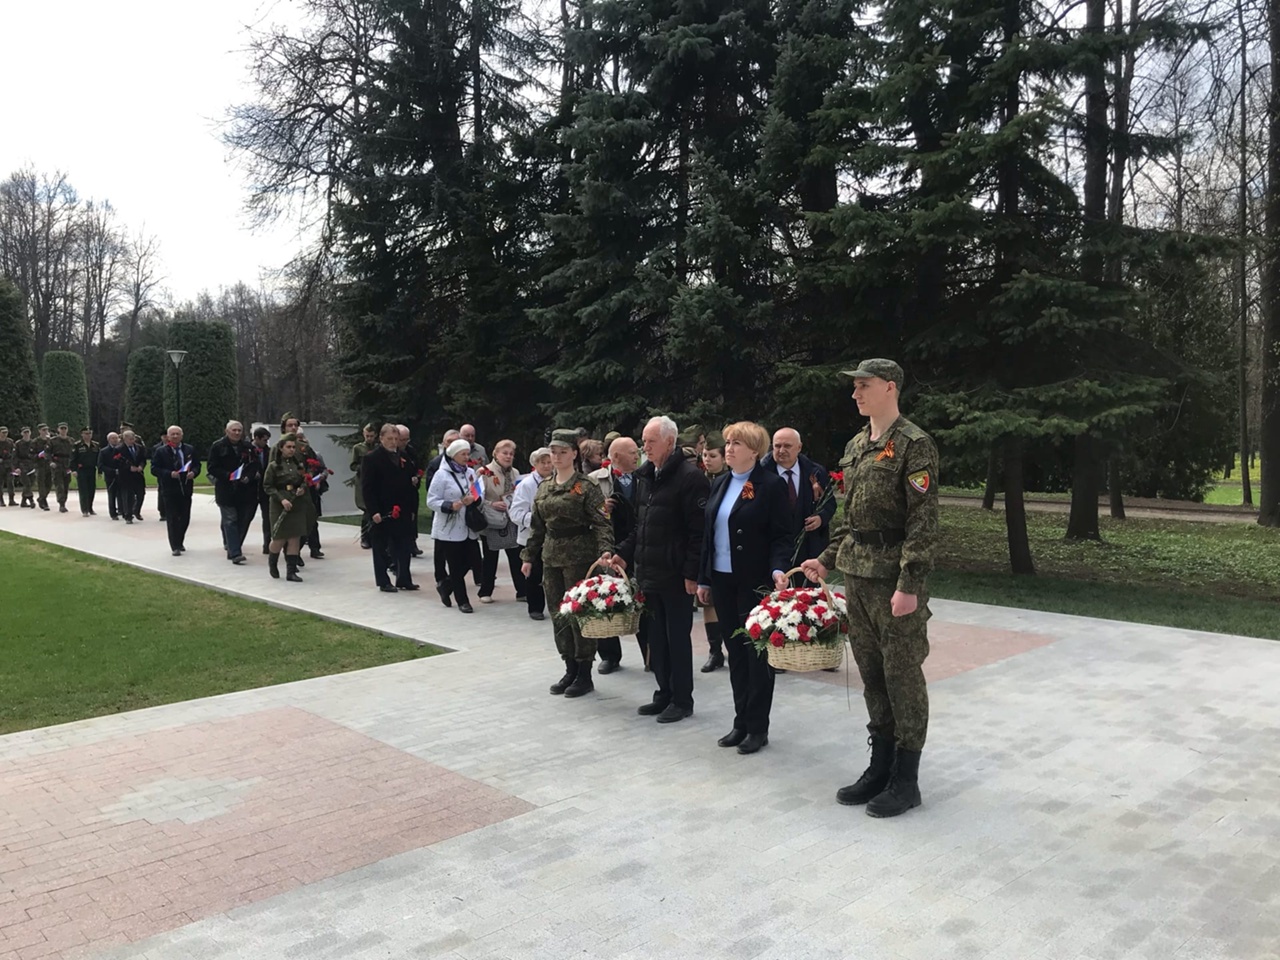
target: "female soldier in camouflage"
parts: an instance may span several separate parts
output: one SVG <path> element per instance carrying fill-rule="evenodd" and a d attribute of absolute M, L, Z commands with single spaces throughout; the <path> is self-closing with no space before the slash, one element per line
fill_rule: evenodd
<path fill-rule="evenodd" d="M 529 537 L 523 555 L 522 573 L 528 577 L 536 560 L 541 559 L 543 567 L 543 583 L 548 602 L 556 612 L 566 590 L 583 579 L 595 559 L 614 550 L 612 524 L 606 515 L 603 492 L 579 468 L 575 460 L 577 433 L 572 430 L 555 430 L 549 442 L 555 474 L 540 486 L 534 501 Z M 597 649 L 597 640 L 583 637 L 576 622 L 552 613 L 555 643 L 566 666 L 565 675 L 549 688 L 552 694 L 579 697 L 594 689 L 592 667 Z"/>
<path fill-rule="evenodd" d="M 286 551 L 287 581 L 302 582 L 297 570 L 302 537 L 306 534 L 309 520 L 309 504 L 305 476 L 296 459 L 296 438 L 292 433 L 283 435 L 273 449 L 262 483 L 263 489 L 270 499 L 271 538 L 269 553 L 269 573 L 274 578 L 279 578 L 278 562 L 281 549 Z"/>
<path fill-rule="evenodd" d="M 724 666 L 725 660 L 722 635 L 714 604 L 701 605 L 709 650 L 708 660 L 701 668 L 701 672 L 710 673 Z M 706 433 L 701 462 L 708 479 L 712 483 L 728 469 L 724 454 L 725 441 L 719 430 Z"/>

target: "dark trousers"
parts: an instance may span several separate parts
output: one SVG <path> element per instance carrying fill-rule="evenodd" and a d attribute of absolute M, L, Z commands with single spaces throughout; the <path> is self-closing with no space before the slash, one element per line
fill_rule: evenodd
<path fill-rule="evenodd" d="M 472 550 L 477 541 L 469 539 L 462 541 L 449 541 L 436 539 L 433 548 L 444 557 L 448 576 L 447 581 L 456 602 L 460 605 L 469 604 L 466 581 L 467 575 L 471 570 L 473 562 Z"/>
<path fill-rule="evenodd" d="M 82 513 L 92 510 L 96 494 L 96 469 L 80 469 L 76 471 L 78 496 Z"/>
<path fill-rule="evenodd" d="M 726 648 L 735 709 L 733 727 L 751 733 L 764 734 L 768 732 L 774 688 L 774 675 L 766 656 L 758 652 L 748 638 L 732 635 L 745 625 L 746 619 L 760 598 L 754 586 L 732 575 L 713 572 L 711 585 L 717 617 L 722 625 L 723 641 Z"/>
<path fill-rule="evenodd" d="M 658 687 L 652 699 L 658 703 L 673 703 L 681 707 L 693 709 L 693 671 L 691 641 L 693 614 L 693 599 L 681 585 L 662 589 L 643 589 L 647 599 L 649 619 L 648 641 L 649 647 L 649 662 Z"/>
<path fill-rule="evenodd" d="M 254 518 L 259 506 L 256 494 L 251 490 L 242 494 L 238 503 L 237 516 L 238 533 L 241 550 L 249 532 L 252 527 Z"/>
<path fill-rule="evenodd" d="M 360 528 L 360 541 L 362 546 L 371 543 L 371 529 L 373 525 L 370 513 L 366 510 L 362 510 L 362 514 Z"/>
<path fill-rule="evenodd" d="M 447 566 L 446 552 L 440 541 L 433 541 L 434 576 L 437 586 L 447 583 L 449 579 L 449 574 Z"/>
<path fill-rule="evenodd" d="M 546 597 L 543 585 L 543 565 L 540 557 L 531 563 L 531 574 L 526 578 L 525 593 L 528 613 L 545 613 L 546 603 Z"/>
<path fill-rule="evenodd" d="M 301 544 L 308 547 L 312 555 L 321 552 L 322 548 L 319 534 L 318 519 L 322 514 L 322 496 L 316 489 L 307 491 L 314 507 L 308 531 Z"/>
<path fill-rule="evenodd" d="M 500 555 L 505 552 L 514 588 L 517 596 L 524 596 L 526 589 L 526 579 L 521 571 L 522 562 L 520 556 L 521 551 L 519 547 L 502 550 L 489 548 L 486 544 L 486 549 L 483 559 L 483 573 L 479 596 L 484 597 L 493 595 Z"/>
<path fill-rule="evenodd" d="M 473 574 L 475 585 L 479 588 L 483 581 L 483 569 L 482 540 L 478 539 L 470 539 L 464 542 L 467 548 L 467 558 L 468 568 Z M 487 546 L 483 549 L 487 550 Z"/>
<path fill-rule="evenodd" d="M 124 480 L 122 474 L 114 473 L 110 476 L 104 475 L 106 483 L 106 490 L 109 514 L 112 519 L 125 515 L 123 488 Z"/>
<path fill-rule="evenodd" d="M 259 487 L 257 492 L 258 508 L 260 514 L 263 537 L 263 544 L 264 548 L 268 547 L 272 539 L 271 534 L 270 509 L 270 497 Z"/>
<path fill-rule="evenodd" d="M 597 647 L 599 656 L 602 661 L 620 662 L 622 655 L 621 638 L 616 636 L 615 637 L 603 638 L 599 639 Z"/>
<path fill-rule="evenodd" d="M 411 540 L 406 522 L 402 519 L 384 517 L 381 522 L 371 524 L 372 559 L 377 586 L 389 586 L 388 566 L 396 572 L 395 586 L 404 587 L 412 585 L 410 566 L 411 560 L 410 550 Z"/>
<path fill-rule="evenodd" d="M 185 549 L 185 537 L 190 521 L 192 494 L 181 490 L 172 492 L 166 491 L 160 495 L 163 502 L 169 542 L 171 550 Z"/>
<path fill-rule="evenodd" d="M 257 507 L 256 500 L 244 497 L 228 505 L 219 504 L 223 542 L 229 560 L 242 554 L 243 542 L 250 526 Z"/>
<path fill-rule="evenodd" d="M 126 518 L 133 517 L 140 517 L 145 483 L 142 475 L 131 471 L 123 471 L 118 475 L 117 482 L 120 487 L 121 501 L 121 512 Z"/>

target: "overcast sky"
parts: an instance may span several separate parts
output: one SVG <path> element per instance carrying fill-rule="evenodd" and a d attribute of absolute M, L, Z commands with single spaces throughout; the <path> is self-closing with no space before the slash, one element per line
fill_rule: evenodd
<path fill-rule="evenodd" d="M 291 19 L 292 9 L 286 0 L 215 0 L 209 4 L 167 0 L 14 0 L 3 3 L 4 52 L 0 59 L 0 88 L 6 92 L 0 116 L 0 179 L 28 163 L 44 174 L 62 170 L 82 197 L 110 201 L 126 227 L 146 230 L 159 238 L 168 294 L 177 301 L 242 280 L 256 284 L 262 270 L 281 266 L 300 245 L 295 224 L 279 224 L 266 231 L 250 232 L 243 209 L 246 195 L 242 176 L 218 138 L 219 124 L 231 104 L 249 99 L 246 24 Z"/>

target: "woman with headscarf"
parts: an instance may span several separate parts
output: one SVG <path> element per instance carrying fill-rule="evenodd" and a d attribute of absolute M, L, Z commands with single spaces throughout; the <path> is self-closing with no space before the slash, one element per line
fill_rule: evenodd
<path fill-rule="evenodd" d="M 306 534 L 309 522 L 309 500 L 305 475 L 296 458 L 296 437 L 292 433 L 283 435 L 275 446 L 262 481 L 263 490 L 269 498 L 270 506 L 271 540 L 269 547 L 269 573 L 274 578 L 279 578 L 279 557 L 281 550 L 285 551 L 288 581 L 301 582 L 298 571 L 302 536 Z"/>
<path fill-rule="evenodd" d="M 457 438 L 445 449 L 445 458 L 432 480 L 427 493 L 427 505 L 433 511 L 431 536 L 436 550 L 443 551 L 449 580 L 436 587 L 445 606 L 452 606 L 452 599 L 456 599 L 459 611 L 466 614 L 473 613 L 466 587 L 466 575 L 472 564 L 470 550 L 477 533 L 468 526 L 465 515 L 466 508 L 477 501 L 478 482 L 475 472 L 468 464 L 471 453 L 470 442 Z"/>

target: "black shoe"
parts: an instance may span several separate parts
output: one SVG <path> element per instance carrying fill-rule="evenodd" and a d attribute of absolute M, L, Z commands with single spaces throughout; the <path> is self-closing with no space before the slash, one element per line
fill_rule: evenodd
<path fill-rule="evenodd" d="M 737 753 L 745 755 L 755 753 L 768 744 L 768 738 L 767 734 L 763 734 L 749 733 L 737 747 Z"/>
<path fill-rule="evenodd" d="M 47 503 L 43 502 L 39 502 L 39 509 L 47 512 L 51 510 Z"/>
<path fill-rule="evenodd" d="M 587 693 L 594 691 L 594 685 L 592 677 L 592 660 L 578 660 L 577 665 L 577 675 L 571 684 L 564 692 L 565 698 L 575 698 L 583 696 Z"/>
<path fill-rule="evenodd" d="M 263 555 L 270 555 L 271 551 L 268 545 L 264 545 L 262 549 Z"/>
<path fill-rule="evenodd" d="M 452 600 L 450 591 L 448 585 L 437 585 L 437 591 L 444 606 L 448 607 L 452 607 Z"/>
<path fill-rule="evenodd" d="M 884 818 L 898 816 L 921 804 L 921 797 L 918 785 L 918 769 L 921 752 L 898 748 L 895 753 L 893 769 L 886 788 L 867 803 L 866 814 L 871 817 Z"/>
<path fill-rule="evenodd" d="M 822 668 L 822 672 L 837 672 L 839 669 L 839 667 L 830 667 L 826 668 Z"/>
<path fill-rule="evenodd" d="M 299 553 L 295 558 L 297 568 L 302 568 L 306 566 L 301 555 Z"/>
<path fill-rule="evenodd" d="M 711 652 L 706 662 L 701 668 L 701 673 L 710 673 L 724 666 L 725 660 L 724 655 L 717 650 Z"/>
<path fill-rule="evenodd" d="M 128 525 L 132 525 L 134 521 L 133 518 L 127 517 L 126 516 L 125 521 Z"/>
<path fill-rule="evenodd" d="M 109 518 L 113 521 L 117 521 L 121 518 L 117 515 L 113 515 Z"/>
<path fill-rule="evenodd" d="M 139 514 L 136 514 L 134 518 L 137 522 L 141 522 L 145 519 Z"/>
<path fill-rule="evenodd" d="M 411 556 L 415 558 L 419 558 L 424 555 L 424 551 L 415 547 L 411 551 Z"/>
<path fill-rule="evenodd" d="M 669 704 L 654 701 L 640 706 L 637 710 L 637 714 L 643 716 L 655 716 L 664 712 Z"/>
<path fill-rule="evenodd" d="M 620 668 L 620 662 L 612 660 L 602 660 L 598 669 L 598 673 L 602 675 L 608 675 Z"/>
<path fill-rule="evenodd" d="M 91 508 L 87 511 L 90 516 L 96 516 L 96 515 L 95 511 Z"/>
<path fill-rule="evenodd" d="M 380 591 L 394 593 L 398 592 L 397 587 L 390 585 L 383 585 L 379 587 Z"/>
<path fill-rule="evenodd" d="M 396 589 L 404 591 L 416 591 L 420 589 L 420 585 L 416 584 L 410 584 L 402 586 L 397 585 Z"/>
<path fill-rule="evenodd" d="M 789 671 L 783 669 L 774 667 L 770 667 L 771 670 L 774 676 L 785 674 Z"/>
<path fill-rule="evenodd" d="M 521 594 L 517 594 L 516 598 L 516 602 L 523 603 L 527 601 L 527 597 Z"/>
<path fill-rule="evenodd" d="M 59 513 L 65 513 L 69 512 L 65 504 L 59 504 Z"/>
<path fill-rule="evenodd" d="M 82 517 L 83 517 L 87 518 L 89 515 L 88 511 L 82 510 Z"/>
<path fill-rule="evenodd" d="M 269 573 L 272 578 L 278 579 L 280 575 L 279 570 L 279 553 L 269 553 Z"/>
<path fill-rule="evenodd" d="M 578 670 L 578 664 L 576 660 L 564 658 L 566 672 L 557 682 L 552 684 L 549 688 L 550 695 L 563 695 L 576 678 Z"/>
<path fill-rule="evenodd" d="M 529 615 L 530 619 L 537 621 L 544 621 L 546 618 L 544 612 L 530 612 Z"/>
<path fill-rule="evenodd" d="M 672 723 L 680 721 L 693 715 L 692 708 L 681 707 L 673 703 L 667 706 L 656 718 L 658 723 Z"/>
<path fill-rule="evenodd" d="M 314 550 L 310 552 L 311 559 L 324 559 L 325 555 L 322 551 L 318 550 Z"/>
<path fill-rule="evenodd" d="M 729 733 L 722 737 L 717 742 L 718 746 L 725 748 L 731 748 L 739 745 L 748 736 L 744 730 L 735 727 Z"/>
<path fill-rule="evenodd" d="M 360 548 L 366 550 L 371 549 L 371 545 L 369 541 L 365 540 L 360 540 Z"/>
<path fill-rule="evenodd" d="M 180 557 L 182 552 L 183 551 L 177 550 L 176 549 L 172 551 L 172 555 L 175 557 Z"/>
<path fill-rule="evenodd" d="M 865 804 L 882 792 L 887 785 L 890 777 L 895 753 L 895 742 L 891 737 L 872 737 L 868 739 L 871 749 L 871 756 L 869 766 L 855 783 L 840 788 L 837 792 L 836 798 L 839 803 L 846 805 L 858 805 Z"/>
<path fill-rule="evenodd" d="M 235 557 L 231 558 L 231 562 L 236 565 L 242 565 L 247 562 L 245 557 L 242 554 Z"/>
<path fill-rule="evenodd" d="M 463 603 L 458 606 L 459 612 L 466 614 L 470 614 L 474 613 L 473 607 L 468 603 Z"/>

